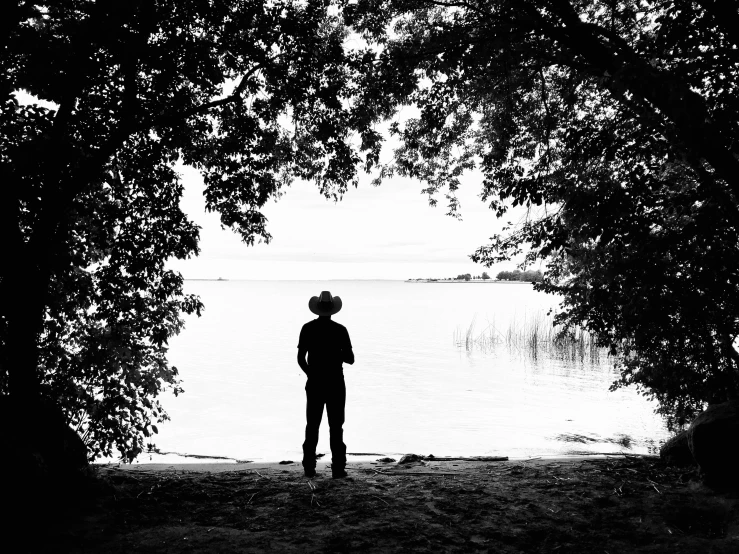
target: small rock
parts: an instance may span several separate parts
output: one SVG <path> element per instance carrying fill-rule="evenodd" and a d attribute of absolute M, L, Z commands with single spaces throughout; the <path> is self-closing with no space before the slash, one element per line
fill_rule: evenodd
<path fill-rule="evenodd" d="M 279 462 L 280 465 L 285 465 L 295 463 L 294 461 L 290 460 L 284 460 Z"/>
<path fill-rule="evenodd" d="M 660 458 L 668 464 L 676 466 L 688 466 L 696 464 L 688 444 L 688 432 L 685 430 L 670 438 L 660 449 Z"/>
<path fill-rule="evenodd" d="M 396 462 L 397 461 L 393 458 L 389 457 L 384 457 L 376 460 L 377 462 L 388 463 Z"/>
<path fill-rule="evenodd" d="M 416 462 L 422 462 L 423 460 L 422 456 L 421 456 L 414 454 L 406 454 L 401 457 L 401 458 L 398 463 L 400 464 L 404 464 Z"/>

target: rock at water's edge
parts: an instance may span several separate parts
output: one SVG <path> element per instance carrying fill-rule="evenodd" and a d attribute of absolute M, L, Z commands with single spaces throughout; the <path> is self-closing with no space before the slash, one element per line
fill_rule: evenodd
<path fill-rule="evenodd" d="M 700 467 L 708 483 L 719 485 L 739 484 L 739 401 L 732 401 L 710 406 L 703 412 L 697 416 L 688 429 L 688 444 L 693 457 Z"/>
<path fill-rule="evenodd" d="M 691 452 L 688 442 L 688 433 L 686 429 L 679 433 L 668 440 L 660 449 L 660 458 L 670 465 L 679 466 L 683 467 L 693 465 L 696 463 Z"/>
<path fill-rule="evenodd" d="M 423 460 L 422 456 L 420 456 L 416 454 L 404 454 L 398 462 L 398 464 L 404 464 L 416 462 L 422 462 Z"/>

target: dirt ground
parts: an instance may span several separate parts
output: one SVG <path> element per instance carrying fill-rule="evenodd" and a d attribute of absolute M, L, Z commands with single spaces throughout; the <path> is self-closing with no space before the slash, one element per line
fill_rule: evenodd
<path fill-rule="evenodd" d="M 45 550 L 51 543 L 53 551 L 106 553 L 267 552 L 602 552 L 739 553 L 739 493 L 708 490 L 699 480 L 695 470 L 668 468 L 657 458 L 625 456 L 602 459 L 505 461 L 501 462 L 423 461 L 405 466 L 389 463 L 350 464 L 347 479 L 332 480 L 328 466 L 319 463 L 319 475 L 309 481 L 298 464 L 225 464 L 220 467 L 106 466 L 97 468 L 97 489 L 83 511 L 69 516 L 29 545 L 29 550 Z"/>

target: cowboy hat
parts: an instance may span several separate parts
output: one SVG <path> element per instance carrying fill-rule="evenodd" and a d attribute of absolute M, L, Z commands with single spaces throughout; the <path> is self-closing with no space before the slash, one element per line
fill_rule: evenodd
<path fill-rule="evenodd" d="M 310 311 L 319 316 L 329 316 L 335 314 L 341 310 L 342 306 L 342 302 L 339 296 L 332 296 L 329 291 L 322 291 L 319 296 L 313 296 L 309 301 L 309 307 Z"/>

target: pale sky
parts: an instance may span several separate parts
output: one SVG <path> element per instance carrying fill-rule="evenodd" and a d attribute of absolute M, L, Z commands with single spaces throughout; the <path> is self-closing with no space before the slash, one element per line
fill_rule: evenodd
<path fill-rule="evenodd" d="M 445 199 L 440 195 L 437 207 L 430 207 L 421 182 L 400 178 L 389 179 L 379 187 L 373 187 L 367 179 L 356 188 L 351 188 L 338 203 L 325 199 L 313 183 L 295 182 L 278 201 L 269 203 L 263 211 L 268 220 L 267 227 L 273 238 L 270 244 L 245 245 L 235 233 L 221 228 L 218 214 L 205 212 L 203 193 L 204 185 L 197 171 L 191 168 L 181 168 L 185 189 L 181 204 L 184 212 L 201 227 L 201 254 L 187 261 L 173 260 L 169 267 L 180 271 L 186 278 L 266 279 L 294 279 L 303 280 L 444 278 L 466 273 L 479 275 L 486 270 L 492 278 L 500 270 L 516 268 L 514 263 L 500 264 L 488 269 L 471 261 L 468 257 L 476 248 L 489 242 L 489 237 L 500 230 L 504 222 L 512 219 L 514 214 L 498 220 L 480 199 L 480 176 L 468 175 L 458 193 L 461 203 L 462 222 L 446 215 Z"/>

